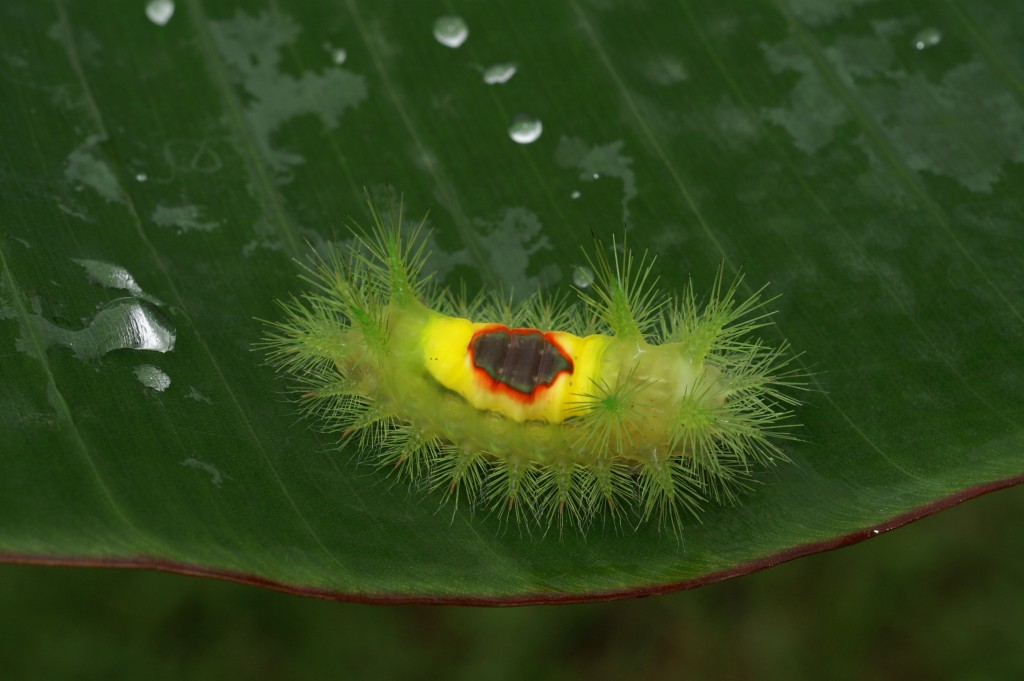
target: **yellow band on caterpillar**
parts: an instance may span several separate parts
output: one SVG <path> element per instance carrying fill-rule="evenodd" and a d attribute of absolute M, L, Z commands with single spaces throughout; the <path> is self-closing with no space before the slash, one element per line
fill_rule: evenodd
<path fill-rule="evenodd" d="M 559 423 L 580 412 L 574 405 L 582 395 L 577 386 L 588 387 L 600 378 L 600 358 L 610 339 L 600 335 L 581 337 L 565 332 L 545 332 L 535 329 L 513 328 L 491 323 L 474 323 L 465 319 L 433 314 L 424 328 L 422 339 L 425 365 L 432 377 L 445 387 L 457 393 L 478 409 L 495 412 L 518 422 L 531 421 Z M 551 360 L 560 370 L 547 381 L 535 374 L 521 386 L 517 386 L 488 372 L 474 349 L 487 334 L 510 339 L 509 348 L 504 348 L 504 359 L 510 364 L 518 359 L 538 359 L 546 350 L 548 355 L 557 352 L 565 357 L 564 361 Z M 517 353 L 517 339 L 529 338 L 529 348 Z"/>

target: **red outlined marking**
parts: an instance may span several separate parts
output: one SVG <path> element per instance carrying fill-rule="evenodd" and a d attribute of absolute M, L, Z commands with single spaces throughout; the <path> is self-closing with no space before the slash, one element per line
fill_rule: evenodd
<path fill-rule="evenodd" d="M 474 332 L 467 347 L 467 351 L 471 361 L 471 366 L 481 388 L 490 392 L 501 394 L 521 404 L 532 404 L 544 396 L 562 375 L 571 375 L 574 370 L 574 362 L 571 356 L 556 338 L 554 332 L 542 332 L 536 329 L 528 328 L 511 328 L 498 324 L 493 324 Z M 484 368 L 477 366 L 474 348 L 474 343 L 477 338 L 495 332 L 504 332 L 514 335 L 524 335 L 537 334 L 558 351 L 561 356 L 568 364 L 568 368 L 558 371 L 548 383 L 538 383 L 529 394 L 519 390 L 492 377 Z"/>

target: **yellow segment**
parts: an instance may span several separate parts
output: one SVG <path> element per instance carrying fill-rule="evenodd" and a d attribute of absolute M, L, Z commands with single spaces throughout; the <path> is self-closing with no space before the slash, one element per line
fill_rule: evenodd
<path fill-rule="evenodd" d="M 425 364 L 432 377 L 445 387 L 457 393 L 478 409 L 492 411 L 519 422 L 531 420 L 559 423 L 574 415 L 580 415 L 579 403 L 587 399 L 582 395 L 594 392 L 594 383 L 600 379 L 601 358 L 611 339 L 601 334 L 582 337 L 563 332 L 552 332 L 555 339 L 572 359 L 574 370 L 572 374 L 561 374 L 549 388 L 541 392 L 529 403 L 500 391 L 493 391 L 473 366 L 469 350 L 470 341 L 477 331 L 490 327 L 493 323 L 474 323 L 464 319 L 433 314 L 424 329 L 422 338 Z"/>

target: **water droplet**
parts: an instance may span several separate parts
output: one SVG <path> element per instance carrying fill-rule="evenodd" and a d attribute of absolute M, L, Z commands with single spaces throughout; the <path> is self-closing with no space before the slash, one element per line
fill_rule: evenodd
<path fill-rule="evenodd" d="M 150 21 L 157 25 L 162 26 L 167 24 L 173 16 L 175 9 L 175 5 L 173 0 L 151 0 L 146 6 L 145 12 Z"/>
<path fill-rule="evenodd" d="M 88 345 L 103 353 L 116 349 L 126 349 L 143 350 L 165 353 L 174 349 L 176 337 L 176 333 L 163 318 L 154 311 L 136 301 L 116 303 L 98 313 L 86 330 L 91 332 Z"/>
<path fill-rule="evenodd" d="M 595 172 L 593 173 L 592 174 L 592 179 L 595 180 L 599 179 L 600 178 L 600 174 Z"/>
<path fill-rule="evenodd" d="M 142 299 L 157 305 L 163 304 L 160 300 L 145 293 L 129 271 L 122 266 L 97 260 L 87 259 L 73 259 L 73 261 L 85 269 L 89 279 L 95 283 L 108 288 L 126 291 L 132 296 Z"/>
<path fill-rule="evenodd" d="M 582 265 L 573 267 L 572 279 L 575 287 L 582 289 L 587 288 L 593 284 L 595 276 L 591 268 Z"/>
<path fill-rule="evenodd" d="M 341 65 L 345 63 L 347 59 L 347 51 L 343 48 L 336 48 L 329 42 L 325 41 L 322 45 L 323 49 L 329 54 L 332 61 L 337 65 Z"/>
<path fill-rule="evenodd" d="M 877 529 L 873 529 L 872 532 L 872 534 L 876 535 L 880 534 L 880 531 Z"/>
<path fill-rule="evenodd" d="M 69 347 L 80 360 L 96 360 L 109 352 L 123 349 L 152 351 L 164 353 L 173 350 L 176 338 L 175 330 L 161 314 L 141 301 L 133 298 L 113 301 L 98 312 L 82 330 L 75 330 L 61 327 L 36 314 L 29 317 L 35 339 L 33 346 L 27 343 L 25 333 L 16 343 L 17 349 L 32 354 L 39 345 L 45 350 L 55 346 Z"/>
<path fill-rule="evenodd" d="M 509 63 L 503 63 L 490 66 L 484 72 L 483 77 L 486 84 L 500 84 L 505 83 L 515 75 L 517 68 L 515 64 Z"/>
<path fill-rule="evenodd" d="M 574 190 L 571 194 L 571 199 L 576 199 L 580 198 L 581 194 L 582 193 L 578 190 Z"/>
<path fill-rule="evenodd" d="M 164 392 L 171 384 L 171 378 L 163 371 L 157 367 L 152 365 L 147 364 L 135 367 L 135 375 L 142 385 L 158 392 Z"/>
<path fill-rule="evenodd" d="M 913 39 L 913 44 L 916 49 L 920 50 L 924 50 L 937 45 L 942 41 L 942 33 L 937 29 L 930 27 L 918 32 Z"/>
<path fill-rule="evenodd" d="M 521 114 L 514 117 L 511 123 L 508 131 L 511 138 L 516 142 L 522 144 L 528 144 L 537 140 L 541 135 L 543 128 L 542 122 L 537 118 L 532 115 Z"/>
<path fill-rule="evenodd" d="M 458 16 L 454 15 L 447 15 L 439 17 L 434 23 L 433 28 L 433 35 L 437 41 L 446 46 L 453 48 L 458 48 L 464 43 L 468 36 L 469 30 L 465 20 Z"/>
<path fill-rule="evenodd" d="M 139 182 L 146 182 L 148 179 L 148 175 L 145 173 L 140 172 L 136 174 L 135 179 Z"/>

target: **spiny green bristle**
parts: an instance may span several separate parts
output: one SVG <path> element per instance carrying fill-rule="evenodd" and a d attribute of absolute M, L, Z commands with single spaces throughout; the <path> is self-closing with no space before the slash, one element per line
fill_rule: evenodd
<path fill-rule="evenodd" d="M 339 423 L 335 430 L 340 430 L 347 436 L 353 436 L 357 437 L 362 448 L 368 451 L 375 451 L 393 440 L 393 430 L 397 420 L 392 410 L 378 402 L 368 402 L 366 406 L 356 413 L 344 423 Z"/>
<path fill-rule="evenodd" d="M 375 228 L 368 234 L 354 226 L 357 237 L 370 255 L 361 257 L 369 271 L 373 272 L 375 280 L 386 284 L 386 296 L 392 303 L 403 304 L 420 300 L 427 280 L 421 274 L 426 257 L 425 240 L 420 236 L 426 221 L 426 216 L 408 236 L 402 235 L 402 201 L 392 208 L 392 213 L 385 221 L 374 201 L 368 200 Z"/>
<path fill-rule="evenodd" d="M 332 312 L 315 297 L 304 301 L 294 300 L 279 304 L 285 315 L 285 320 L 280 322 L 267 322 L 270 329 L 257 347 L 266 350 L 270 361 L 283 370 L 295 376 L 316 375 L 323 373 L 320 369 L 331 366 L 339 349 L 343 352 L 347 341 L 346 330 L 334 321 Z"/>
<path fill-rule="evenodd" d="M 325 253 L 315 255 L 311 263 L 302 265 L 302 279 L 312 286 L 313 291 L 285 305 L 286 321 L 271 324 L 273 330 L 259 346 L 271 350 L 270 360 L 292 374 L 316 373 L 312 364 L 302 371 L 302 363 L 314 358 L 335 360 L 346 353 L 345 345 L 360 345 L 379 363 L 385 361 L 387 352 L 389 304 L 419 300 L 425 289 L 426 279 L 420 275 L 425 258 L 424 242 L 420 237 L 422 221 L 408 239 L 401 235 L 401 204 L 386 221 L 371 200 L 369 204 L 375 228 L 368 233 L 353 225 L 353 231 L 364 252 L 359 249 L 332 247 Z M 293 362 L 284 357 L 289 354 L 297 357 Z"/>
<path fill-rule="evenodd" d="M 301 316 L 318 319 L 321 325 L 332 324 L 342 330 L 358 331 L 358 340 L 378 362 L 382 362 L 387 352 L 388 332 L 388 299 L 379 277 L 364 259 L 353 255 L 345 257 L 335 248 L 326 255 L 319 256 L 309 265 L 304 265 L 303 279 L 314 287 L 314 291 L 305 295 L 302 301 L 294 303 L 295 312 L 289 321 Z M 294 350 L 307 354 L 311 349 L 300 334 L 295 333 L 299 328 L 293 326 Z"/>
<path fill-rule="evenodd" d="M 434 461 L 441 453 L 444 447 L 442 442 L 419 428 L 407 423 L 396 423 L 394 427 L 394 431 L 381 445 L 376 463 L 381 466 L 413 480 L 422 480 L 427 476 Z"/>
<path fill-rule="evenodd" d="M 708 397 L 709 387 L 700 387 L 688 391 L 682 398 L 676 412 L 676 418 L 669 440 L 671 451 L 695 458 L 702 456 L 704 453 L 713 451 L 721 430 L 720 421 L 729 413 L 725 406 L 709 403 Z"/>
<path fill-rule="evenodd" d="M 611 261 L 599 246 L 590 263 L 596 273 L 592 294 L 580 290 L 581 297 L 616 337 L 639 341 L 647 337 L 657 324 L 660 310 L 666 301 L 660 297 L 654 287 L 658 281 L 657 277 L 651 278 L 653 258 L 648 262 L 646 252 L 637 259 L 623 244 L 623 253 L 618 251 L 613 240 L 613 254 Z"/>
<path fill-rule="evenodd" d="M 626 501 L 635 496 L 636 487 L 632 473 L 633 466 L 614 458 L 609 454 L 604 454 L 594 461 L 590 469 L 594 476 L 595 485 L 594 489 L 595 509 L 606 508 L 616 522 L 622 518 L 624 509 L 627 505 Z"/>
<path fill-rule="evenodd" d="M 727 505 L 736 503 L 739 498 L 739 492 L 748 490 L 751 486 L 751 476 L 752 468 L 733 452 L 725 447 L 718 445 L 712 450 L 705 452 L 689 464 L 689 469 L 694 478 L 696 486 L 703 491 L 703 496 L 719 504 Z"/>
<path fill-rule="evenodd" d="M 537 479 L 537 497 L 541 507 L 546 510 L 544 521 L 549 525 L 557 525 L 560 530 L 565 521 L 578 528 L 586 528 L 593 515 L 593 478 L 588 468 L 572 462 L 560 461 L 547 466 L 541 471 Z"/>
<path fill-rule="evenodd" d="M 478 319 L 491 321 L 512 327 L 518 327 L 522 325 L 523 307 L 518 304 L 512 292 L 500 289 L 487 293 L 475 302 L 476 311 L 468 319 Z"/>
<path fill-rule="evenodd" d="M 589 390 L 579 393 L 567 407 L 578 421 L 576 444 L 580 450 L 596 453 L 603 452 L 621 453 L 631 449 L 631 434 L 641 427 L 644 418 L 642 394 L 650 382 L 636 379 L 633 370 L 617 377 L 614 385 L 610 384 L 603 378 Z"/>
<path fill-rule="evenodd" d="M 515 460 L 497 459 L 492 462 L 483 493 L 484 497 L 489 501 L 489 510 L 502 518 L 514 518 L 520 526 L 537 522 L 536 510 L 531 494 L 537 487 L 537 470 L 533 464 Z"/>
<path fill-rule="evenodd" d="M 744 278 L 738 275 L 730 286 L 723 287 L 724 269 L 719 269 L 711 290 L 704 300 L 700 300 L 696 295 L 692 281 L 688 283 L 682 295 L 670 308 L 668 314 L 663 317 L 661 343 L 679 342 L 696 361 L 701 361 L 709 355 L 737 351 L 745 354 L 750 348 L 749 336 L 753 331 L 771 324 L 770 317 L 774 313 L 766 308 L 774 299 L 761 300 L 763 287 L 742 301 L 737 302 L 737 292 Z"/>
<path fill-rule="evenodd" d="M 480 492 L 488 473 L 489 463 L 481 454 L 455 445 L 445 447 L 429 474 L 431 490 L 443 492 L 443 501 L 450 501 L 457 510 L 460 498 L 464 498 L 471 504 L 480 501 Z"/>
<path fill-rule="evenodd" d="M 745 349 L 723 353 L 716 358 L 719 365 L 727 370 L 727 393 L 734 401 L 750 395 L 756 397 L 767 405 L 771 401 L 793 406 L 797 405 L 801 402 L 790 392 L 785 391 L 801 390 L 805 388 L 805 376 L 800 370 L 792 368 L 794 358 L 790 353 L 788 343 L 784 342 L 774 348 L 765 347 L 759 340 L 745 343 Z"/>
<path fill-rule="evenodd" d="M 574 328 L 575 324 L 574 318 L 578 313 L 571 304 L 567 293 L 549 295 L 541 292 L 526 299 L 521 305 L 522 311 L 521 326 L 546 330 L 556 330 Z"/>
<path fill-rule="evenodd" d="M 571 330 L 578 334 L 579 307 L 573 306 L 566 292 L 551 294 L 538 292 L 522 300 L 517 300 L 514 291 L 490 290 L 469 297 L 463 285 L 455 292 L 444 291 L 439 293 L 432 305 L 441 312 L 452 316 L 475 320 L 483 320 L 508 326 L 512 328 L 534 328 L 544 330 Z"/>
<path fill-rule="evenodd" d="M 645 462 L 641 469 L 638 481 L 640 489 L 640 500 L 643 521 L 656 520 L 661 526 L 671 528 L 678 536 L 683 526 L 682 516 L 683 512 L 697 517 L 699 507 L 705 500 L 700 487 L 690 469 L 686 459 L 664 457 Z"/>
<path fill-rule="evenodd" d="M 616 528 L 649 521 L 678 535 L 685 519 L 707 502 L 733 503 L 757 471 L 786 459 L 778 444 L 793 437 L 790 419 L 803 378 L 783 341 L 771 347 L 751 334 L 773 323 L 761 289 L 747 297 L 740 295 L 741 277 L 727 285 L 720 269 L 708 295 L 701 300 L 691 284 L 675 299 L 655 293 L 654 259 L 612 246 L 610 255 L 600 248 L 590 262 L 595 272 L 594 284 L 579 292 L 582 302 L 537 293 L 520 302 L 512 293 L 496 291 L 473 296 L 436 288 L 422 275 L 426 254 L 420 226 L 403 235 L 400 203 L 385 215 L 371 202 L 372 228 L 356 231 L 356 248 L 335 247 L 304 268 L 303 278 L 314 290 L 281 305 L 283 320 L 271 323 L 261 346 L 278 369 L 292 376 L 304 409 L 320 421 L 324 430 L 351 440 L 389 474 L 410 479 L 457 506 L 488 510 L 523 527 L 585 529 L 610 518 Z M 580 354 L 604 373 L 576 373 L 559 422 L 519 421 L 475 408 L 424 369 L 419 336 L 428 314 L 420 303 L 444 314 L 512 327 L 574 333 Z M 613 338 L 586 339 L 587 334 L 610 334 Z"/>

